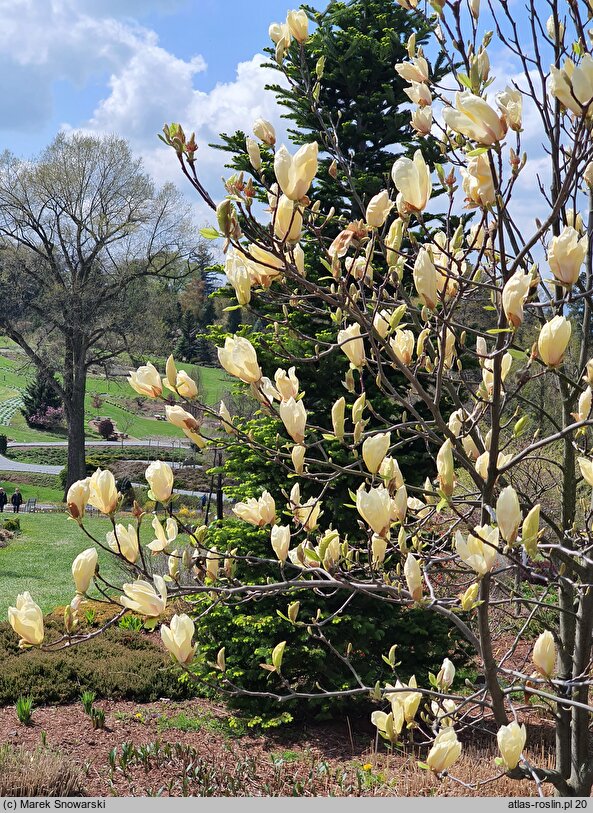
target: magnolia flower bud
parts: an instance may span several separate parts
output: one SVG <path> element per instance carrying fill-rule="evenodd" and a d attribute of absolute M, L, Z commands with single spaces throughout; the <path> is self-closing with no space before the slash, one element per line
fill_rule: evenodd
<path fill-rule="evenodd" d="M 90 490 L 90 476 L 84 479 L 77 481 L 71 485 L 67 493 L 66 502 L 70 516 L 80 522 L 84 516 L 85 512 L 85 508 L 89 500 Z"/>
<path fill-rule="evenodd" d="M 548 85 L 549 93 L 560 101 L 562 105 L 578 116 L 583 115 L 583 108 L 587 108 L 587 117 L 593 116 L 593 109 L 590 103 L 593 98 L 593 56 L 585 54 L 577 66 L 571 59 L 567 59 L 561 69 L 551 65 L 550 72 L 550 77 Z"/>
<path fill-rule="evenodd" d="M 88 590 L 95 573 L 98 561 L 98 556 L 96 548 L 89 548 L 80 553 L 74 560 L 72 566 L 72 573 L 77 593 L 81 594 L 85 594 Z"/>
<path fill-rule="evenodd" d="M 563 316 L 558 315 L 554 317 L 541 328 L 538 340 L 538 348 L 539 356 L 546 365 L 553 367 L 559 366 L 562 362 L 565 352 L 570 340 L 571 334 L 571 323 Z"/>
<path fill-rule="evenodd" d="M 516 492 L 512 486 L 507 486 L 501 492 L 496 504 L 496 519 L 502 538 L 511 546 L 516 540 L 519 528 L 522 518 L 519 502 Z"/>
<path fill-rule="evenodd" d="M 189 399 L 195 398 L 198 393 L 197 385 L 193 379 L 188 375 L 186 371 L 182 370 L 177 371 L 173 356 L 171 354 L 166 361 L 166 377 L 162 381 L 164 386 L 176 392 L 181 397 Z"/>
<path fill-rule="evenodd" d="M 168 568 L 168 574 L 170 578 L 174 581 L 178 581 L 180 573 L 180 558 L 179 551 L 176 549 L 171 552 L 168 558 L 167 562 Z"/>
<path fill-rule="evenodd" d="M 531 273 L 525 273 L 519 268 L 509 279 L 504 286 L 502 294 L 502 304 L 505 315 L 510 325 L 517 328 L 522 323 L 524 314 L 523 309 L 524 304 L 529 292 L 532 278 Z"/>
<path fill-rule="evenodd" d="M 112 514 L 116 509 L 119 497 L 116 486 L 114 475 L 109 471 L 98 468 L 89 479 L 89 496 L 88 500 L 89 504 L 96 508 L 104 514 Z"/>
<path fill-rule="evenodd" d="M 340 347 L 355 368 L 360 368 L 364 365 L 365 359 L 365 354 L 364 341 L 360 334 L 360 325 L 356 323 L 338 332 L 337 340 Z"/>
<path fill-rule="evenodd" d="M 286 20 L 290 33 L 298 43 L 304 43 L 308 38 L 308 19 L 306 13 L 302 10 L 288 11 Z"/>
<path fill-rule="evenodd" d="M 221 419 L 221 423 L 222 427 L 227 434 L 231 435 L 236 434 L 236 430 L 233 427 L 232 418 L 224 401 L 220 401 L 219 414 Z"/>
<path fill-rule="evenodd" d="M 439 484 L 442 491 L 447 497 L 451 497 L 453 493 L 455 485 L 455 475 L 451 441 L 448 437 L 440 448 L 437 454 L 436 462 Z"/>
<path fill-rule="evenodd" d="M 372 537 L 371 544 L 372 564 L 376 566 L 381 565 L 385 559 L 388 542 L 385 538 L 374 533 Z"/>
<path fill-rule="evenodd" d="M 20 636 L 19 647 L 24 648 L 28 646 L 39 646 L 43 642 L 44 636 L 44 627 L 43 614 L 40 608 L 33 600 L 28 591 L 18 595 L 16 601 L 16 607 L 8 607 L 8 620 L 15 633 Z"/>
<path fill-rule="evenodd" d="M 376 488 L 371 488 L 368 492 L 361 486 L 358 490 L 356 496 L 356 505 L 358 512 L 375 533 L 381 536 L 386 536 L 389 532 L 391 508 L 391 499 L 388 491 L 383 485 Z"/>
<path fill-rule="evenodd" d="M 333 431 L 337 439 L 342 440 L 344 436 L 345 406 L 345 398 L 341 397 L 340 399 L 336 400 L 332 407 L 331 411 Z"/>
<path fill-rule="evenodd" d="M 274 213 L 274 235 L 281 241 L 296 242 L 300 238 L 302 227 L 302 215 L 298 205 L 292 200 L 285 195 L 281 195 Z"/>
<path fill-rule="evenodd" d="M 391 501 L 391 507 L 390 520 L 396 522 L 403 523 L 405 522 L 408 506 L 408 497 L 407 490 L 405 485 L 402 485 L 397 488 L 395 496 Z"/>
<path fill-rule="evenodd" d="M 403 707 L 397 702 L 392 705 L 392 711 L 388 714 L 381 711 L 374 711 L 371 715 L 371 721 L 377 728 L 383 737 L 391 742 L 396 743 L 403 727 L 405 721 Z M 401 6 L 403 0 L 398 0 Z"/>
<path fill-rule="evenodd" d="M 379 433 L 371 437 L 367 437 L 364 442 L 362 448 L 362 454 L 363 460 L 368 471 L 372 474 L 377 473 L 389 449 L 391 442 L 391 437 L 390 433 Z"/>
<path fill-rule="evenodd" d="M 292 157 L 283 144 L 276 153 L 274 161 L 274 171 L 280 188 L 286 197 L 293 201 L 298 201 L 306 195 L 318 169 L 318 146 L 317 141 L 302 145 Z"/>
<path fill-rule="evenodd" d="M 180 663 L 186 665 L 190 663 L 194 656 L 197 645 L 192 645 L 192 639 L 195 632 L 195 626 L 193 621 L 187 614 L 175 615 L 171 619 L 170 626 L 161 625 L 161 636 L 164 646 L 175 659 Z"/>
<path fill-rule="evenodd" d="M 436 684 L 441 691 L 447 691 L 452 684 L 455 677 L 456 670 L 452 662 L 447 657 L 443 661 L 441 668 L 436 677 Z"/>
<path fill-rule="evenodd" d="M 456 92 L 455 107 L 446 107 L 443 111 L 443 117 L 448 127 L 455 132 L 465 136 L 485 146 L 490 146 L 502 140 L 506 134 L 507 124 L 505 118 L 501 119 L 485 100 L 469 91 Z"/>
<path fill-rule="evenodd" d="M 260 498 L 249 498 L 244 502 L 237 503 L 232 510 L 237 516 L 245 521 L 258 527 L 262 527 L 267 524 L 274 524 L 276 517 L 276 511 L 275 502 L 272 496 L 268 491 L 264 491 Z"/>
<path fill-rule="evenodd" d="M 539 535 L 540 505 L 538 504 L 529 511 L 523 522 L 522 526 L 521 541 L 528 556 L 534 559 L 537 554 L 537 548 Z"/>
<path fill-rule="evenodd" d="M 401 247 L 403 236 L 403 221 L 397 217 L 391 224 L 385 239 L 385 244 L 387 251 L 387 262 L 390 267 L 394 266 L 397 262 L 399 252 Z"/>
<path fill-rule="evenodd" d="M 389 198 L 389 193 L 384 190 L 372 197 L 367 206 L 365 218 L 367 225 L 373 228 L 378 228 L 382 227 L 394 204 Z"/>
<path fill-rule="evenodd" d="M 421 601 L 423 590 L 423 585 L 422 572 L 419 563 L 412 553 L 408 553 L 404 566 L 404 576 L 411 596 L 414 601 Z"/>
<path fill-rule="evenodd" d="M 232 375 L 249 384 L 258 382 L 262 378 L 262 373 L 258 364 L 256 351 L 248 340 L 243 337 L 234 335 L 233 337 L 227 337 L 223 348 L 218 348 L 218 357 L 221 364 L 226 371 Z"/>
<path fill-rule="evenodd" d="M 167 463 L 160 461 L 152 461 L 146 469 L 145 475 L 154 499 L 158 502 L 165 503 L 170 499 L 173 487 L 174 479 L 173 471 Z"/>
<path fill-rule="evenodd" d="M 188 438 L 200 448 L 205 447 L 205 439 L 199 433 L 200 426 L 197 420 L 188 412 L 178 405 L 171 406 L 167 405 L 165 408 L 165 413 L 167 420 L 175 426 L 179 427 Z"/>
<path fill-rule="evenodd" d="M 252 167 L 258 172 L 261 168 L 262 163 L 260 149 L 258 143 L 252 138 L 248 136 L 246 139 L 246 150 L 248 154 Z"/>
<path fill-rule="evenodd" d="M 592 401 L 593 393 L 590 385 L 580 394 L 578 404 L 578 409 L 576 413 L 571 413 L 573 418 L 578 422 L 587 420 L 591 412 Z"/>
<path fill-rule="evenodd" d="M 588 484 L 593 487 L 593 461 L 587 458 L 579 457 L 577 460 L 583 477 Z"/>
<path fill-rule="evenodd" d="M 280 416 L 288 433 L 296 443 L 302 443 L 304 439 L 307 418 L 307 414 L 302 400 L 296 401 L 292 397 L 287 401 L 282 401 L 279 408 Z"/>
<path fill-rule="evenodd" d="M 299 444 L 293 446 L 291 453 L 291 457 L 294 469 L 296 474 L 302 474 L 304 467 L 304 458 L 306 451 L 306 446 Z"/>
<path fill-rule="evenodd" d="M 501 726 L 497 734 L 497 739 L 499 750 L 506 766 L 507 770 L 512 770 L 517 766 L 521 758 L 521 754 L 525 746 L 527 734 L 525 725 L 519 725 L 516 721 L 512 721 L 508 726 Z"/>
<path fill-rule="evenodd" d="M 138 533 L 135 527 L 130 523 L 127 528 L 122 524 L 117 524 L 114 531 L 108 532 L 106 536 L 107 544 L 114 553 L 122 555 L 126 560 L 132 564 L 136 562 L 139 556 L 139 550 Z"/>
<path fill-rule="evenodd" d="M 158 617 L 165 611 L 167 598 L 167 588 L 164 579 L 158 575 L 154 575 L 154 586 L 148 582 L 140 579 L 133 583 L 122 584 L 125 595 L 120 596 L 120 603 L 125 607 L 141 615 L 151 617 Z"/>
<path fill-rule="evenodd" d="M 433 311 L 438 301 L 437 273 L 429 252 L 423 246 L 419 252 L 415 261 L 413 272 L 413 278 L 416 290 L 423 304 Z"/>
<path fill-rule="evenodd" d="M 484 207 L 494 204 L 496 197 L 496 192 L 489 161 L 487 155 L 479 155 L 468 159 L 467 168 L 461 168 L 462 182 L 462 187 L 469 205 L 474 205 Z"/>
<path fill-rule="evenodd" d="M 260 118 L 259 118 L 254 121 L 252 129 L 255 136 L 267 145 L 272 147 L 276 142 L 276 136 L 274 127 L 270 122 Z"/>
<path fill-rule="evenodd" d="M 589 188 L 593 188 L 593 160 L 587 164 L 584 170 L 583 175 L 583 179 Z"/>
<path fill-rule="evenodd" d="M 547 255 L 548 262 L 556 280 L 566 286 L 573 286 L 578 279 L 584 261 L 587 253 L 588 239 L 585 235 L 580 240 L 577 229 L 567 225 L 560 235 L 552 238 Z"/>
<path fill-rule="evenodd" d="M 245 256 L 240 252 L 231 247 L 227 254 L 225 262 L 225 274 L 228 280 L 234 289 L 238 304 L 242 306 L 249 304 L 251 297 L 251 291 L 253 280 L 250 268 L 247 264 Z"/>
<path fill-rule="evenodd" d="M 439 774 L 450 768 L 459 757 L 461 753 L 462 747 L 452 727 L 448 727 L 440 730 L 435 739 L 434 743 L 427 756 L 426 761 L 427 765 L 434 773 Z"/>
<path fill-rule="evenodd" d="M 479 584 L 476 582 L 469 586 L 466 590 L 460 597 L 461 608 L 465 611 L 469 611 L 474 608 L 479 592 Z"/>
<path fill-rule="evenodd" d="M 216 548 L 211 548 L 206 555 L 206 575 L 207 581 L 213 582 L 217 580 L 219 572 L 221 559 L 223 558 L 218 552 Z"/>
<path fill-rule="evenodd" d="M 404 91 L 412 103 L 417 105 L 421 108 L 430 107 L 432 100 L 432 95 L 427 85 L 423 83 L 413 81 L 409 87 L 405 87 Z"/>
<path fill-rule="evenodd" d="M 476 20 L 479 18 L 480 10 L 480 0 L 469 0 L 470 11 L 474 19 Z"/>
<path fill-rule="evenodd" d="M 532 657 L 534 664 L 539 672 L 546 678 L 550 678 L 554 671 L 556 660 L 556 649 L 552 633 L 546 629 L 538 638 L 535 643 Z"/>
<path fill-rule="evenodd" d="M 417 7 L 420 0 L 394 0 L 398 5 L 407 10 L 412 10 Z"/>
<path fill-rule="evenodd" d="M 431 195 L 432 187 L 429 168 L 425 162 L 421 151 L 417 149 L 412 160 L 404 156 L 396 160 L 392 169 L 392 178 L 399 193 L 396 200 L 397 210 L 403 215 L 413 212 L 422 212 L 425 208 Z"/>

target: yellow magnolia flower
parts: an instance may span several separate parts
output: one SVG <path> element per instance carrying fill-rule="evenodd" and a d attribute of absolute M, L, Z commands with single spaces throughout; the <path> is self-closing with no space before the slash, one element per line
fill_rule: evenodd
<path fill-rule="evenodd" d="M 396 357 L 402 364 L 409 365 L 413 359 L 415 340 L 414 334 L 409 330 L 397 329 L 391 338 L 389 344 Z"/>
<path fill-rule="evenodd" d="M 562 69 L 551 65 L 550 72 L 550 78 L 548 86 L 550 94 L 556 98 L 569 110 L 578 116 L 582 115 L 586 112 L 587 117 L 593 116 L 593 111 L 591 103 L 593 99 L 593 59 L 589 54 L 585 54 L 577 67 L 571 59 L 566 59 Z"/>
<path fill-rule="evenodd" d="M 66 500 L 69 513 L 71 517 L 79 521 L 84 517 L 85 512 L 85 508 L 89 500 L 90 492 L 90 477 L 72 483 L 67 493 Z"/>
<path fill-rule="evenodd" d="M 234 289 L 238 304 L 242 306 L 249 304 L 251 297 L 252 276 L 250 270 L 247 260 L 244 254 L 231 247 L 227 253 L 225 264 L 225 274 Z"/>
<path fill-rule="evenodd" d="M 157 369 L 150 362 L 147 365 L 141 366 L 135 371 L 129 371 L 129 376 L 127 380 L 131 387 L 137 392 L 150 398 L 158 398 L 162 393 L 162 381 Z"/>
<path fill-rule="evenodd" d="M 418 562 L 412 553 L 408 553 L 404 566 L 404 576 L 406 580 L 407 586 L 413 600 L 418 602 L 422 598 L 423 586 L 422 571 Z"/>
<path fill-rule="evenodd" d="M 372 474 L 377 473 L 389 449 L 391 442 L 391 437 L 390 433 L 377 433 L 376 435 L 366 438 L 362 446 L 362 454 L 363 460 L 368 471 Z"/>
<path fill-rule="evenodd" d="M 439 485 L 443 493 L 448 497 L 452 496 L 455 486 L 455 474 L 451 440 L 447 439 L 440 448 L 436 460 Z"/>
<path fill-rule="evenodd" d="M 338 332 L 337 340 L 340 347 L 355 368 L 361 368 L 365 361 L 365 354 L 364 341 L 360 334 L 360 325 L 356 323 Z"/>
<path fill-rule="evenodd" d="M 288 11 L 286 21 L 291 34 L 297 42 L 304 43 L 308 38 L 308 19 L 306 13 L 302 10 Z"/>
<path fill-rule="evenodd" d="M 173 487 L 174 479 L 173 471 L 169 465 L 162 461 L 152 461 L 146 469 L 145 476 L 148 483 L 149 483 L 150 489 L 156 501 L 166 503 L 170 499 Z"/>
<path fill-rule="evenodd" d="M 392 178 L 399 193 L 396 200 L 397 210 L 403 215 L 412 212 L 422 212 L 425 208 L 432 193 L 432 184 L 430 176 L 430 169 L 425 162 L 421 151 L 417 149 L 412 160 L 404 156 L 396 160 L 392 169 Z"/>
<path fill-rule="evenodd" d="M 469 534 L 466 541 L 459 530 L 455 535 L 455 549 L 463 562 L 480 575 L 484 575 L 493 569 L 498 552 L 499 538 L 499 529 L 486 525 L 475 527 L 473 534 Z"/>
<path fill-rule="evenodd" d="M 377 488 L 371 488 L 368 492 L 361 486 L 358 490 L 356 496 L 356 505 L 358 512 L 364 520 L 377 535 L 384 536 L 388 535 L 390 523 L 391 509 L 391 499 L 389 491 L 382 485 Z"/>
<path fill-rule="evenodd" d="M 541 328 L 538 340 L 538 348 L 539 356 L 546 365 L 553 367 L 559 366 L 562 362 L 567 347 L 571 337 L 571 323 L 565 317 L 558 315 L 554 317 Z"/>
<path fill-rule="evenodd" d="M 245 143 L 246 151 L 249 157 L 252 167 L 258 172 L 261 168 L 262 162 L 260 149 L 257 141 L 249 136 L 247 136 Z"/>
<path fill-rule="evenodd" d="M 577 281 L 588 250 L 588 239 L 586 235 L 580 238 L 577 229 L 567 225 L 563 230 L 561 234 L 552 238 L 548 250 L 547 259 L 556 280 L 566 286 L 573 286 Z"/>
<path fill-rule="evenodd" d="M 507 486 L 501 491 L 496 504 L 496 521 L 502 537 L 510 546 L 516 541 L 522 518 L 518 497 L 515 490 L 512 486 Z"/>
<path fill-rule="evenodd" d="M 28 646 L 38 646 L 42 644 L 44 637 L 44 627 L 43 614 L 40 608 L 33 600 L 29 592 L 25 592 L 18 595 L 16 601 L 16 607 L 8 607 L 8 620 L 15 633 L 20 636 L 19 647 L 24 648 Z"/>
<path fill-rule="evenodd" d="M 427 82 L 430 77 L 430 73 L 428 63 L 423 56 L 415 57 L 408 61 L 395 64 L 395 71 L 406 81 L 421 83 Z"/>
<path fill-rule="evenodd" d="M 274 161 L 274 172 L 280 188 L 286 197 L 293 201 L 298 201 L 306 195 L 318 169 L 318 145 L 316 141 L 301 146 L 292 157 L 283 144 L 276 153 Z"/>
<path fill-rule="evenodd" d="M 152 519 L 152 526 L 155 532 L 156 538 L 147 545 L 154 555 L 164 552 L 177 537 L 178 533 L 178 526 L 175 518 L 168 518 L 164 529 L 157 516 Z"/>
<path fill-rule="evenodd" d="M 288 433 L 296 443 L 302 443 L 305 437 L 305 433 L 307 417 L 307 413 L 302 400 L 296 401 L 292 397 L 287 401 L 281 401 L 279 409 L 280 416 Z"/>
<path fill-rule="evenodd" d="M 144 616 L 153 617 L 158 617 L 165 611 L 167 599 L 167 588 L 164 579 L 159 575 L 154 575 L 154 585 L 144 580 L 140 579 L 133 583 L 129 583 L 123 584 L 123 590 L 125 595 L 120 595 L 120 603 L 125 607 Z"/>
<path fill-rule="evenodd" d="M 300 239 L 302 227 L 302 214 L 300 208 L 297 203 L 285 195 L 281 195 L 273 215 L 274 233 L 278 240 L 283 241 L 295 242 Z"/>
<path fill-rule="evenodd" d="M 517 721 L 512 721 L 508 726 L 501 726 L 497 734 L 497 740 L 500 753 L 507 769 L 510 770 L 514 769 L 520 761 L 522 752 L 525 746 L 527 735 L 525 725 L 519 725 Z"/>
<path fill-rule="evenodd" d="M 523 307 L 531 286 L 532 277 L 531 273 L 524 272 L 519 268 L 509 279 L 504 286 L 502 294 L 502 304 L 505 315 L 510 325 L 517 327 L 522 323 L 524 314 Z"/>
<path fill-rule="evenodd" d="M 139 549 L 138 534 L 136 528 L 130 523 L 127 528 L 121 524 L 117 524 L 114 531 L 107 532 L 106 540 L 111 550 L 122 555 L 129 563 L 135 563 L 139 556 Z"/>
<path fill-rule="evenodd" d="M 258 527 L 262 527 L 267 524 L 274 524 L 276 517 L 276 511 L 275 502 L 272 496 L 268 491 L 264 491 L 260 498 L 249 498 L 244 502 L 237 503 L 232 510 L 237 516 L 245 521 Z"/>
<path fill-rule="evenodd" d="M 367 225 L 373 228 L 378 228 L 382 227 L 394 204 L 389 198 L 388 190 L 384 190 L 372 197 L 367 206 L 365 218 Z"/>
<path fill-rule="evenodd" d="M 450 129 L 485 146 L 490 146 L 502 140 L 506 134 L 507 128 L 506 119 L 500 118 L 496 112 L 485 100 L 469 91 L 456 92 L 455 107 L 444 107 L 443 114 L 444 121 Z"/>
<path fill-rule="evenodd" d="M 288 557 L 291 539 L 290 526 L 274 525 L 271 530 L 271 544 L 274 551 L 280 562 L 285 562 Z"/>
<path fill-rule="evenodd" d="M 495 200 L 495 189 L 489 161 L 487 155 L 480 155 L 469 159 L 466 168 L 461 168 L 462 182 L 462 187 L 468 201 L 472 205 L 484 207 L 494 204 Z"/>
<path fill-rule="evenodd" d="M 527 554 L 533 559 L 537 554 L 537 549 L 539 533 L 540 510 L 541 506 L 538 504 L 529 511 L 522 524 L 522 537 L 521 541 Z"/>
<path fill-rule="evenodd" d="M 431 310 L 435 309 L 438 299 L 437 272 L 428 250 L 422 247 L 419 252 L 414 263 L 413 276 L 414 284 L 417 292 L 423 304 Z"/>
<path fill-rule="evenodd" d="M 98 468 L 89 479 L 89 496 L 88 500 L 89 504 L 96 508 L 104 514 L 112 514 L 116 509 L 119 497 L 114 476 L 110 471 Z"/>
<path fill-rule="evenodd" d="M 218 357 L 221 364 L 226 371 L 233 376 L 238 378 L 248 384 L 255 383 L 261 379 L 262 373 L 258 364 L 256 351 L 250 342 L 242 336 L 234 336 L 232 337 L 227 337 L 223 348 L 218 348 Z"/>
<path fill-rule="evenodd" d="M 496 95 L 496 102 L 503 115 L 503 117 L 510 128 L 515 131 L 520 131 L 522 126 L 522 96 L 521 92 L 508 86 L 504 90 Z"/>
<path fill-rule="evenodd" d="M 254 121 L 252 128 L 254 135 L 267 145 L 272 146 L 276 143 L 276 137 L 275 130 L 272 124 L 268 121 L 262 118 L 259 118 Z"/>
<path fill-rule="evenodd" d="M 178 405 L 170 406 L 165 406 L 165 414 L 168 421 L 182 430 L 187 437 L 200 448 L 204 448 L 206 441 L 199 433 L 200 425 L 196 419 L 188 412 Z"/>
<path fill-rule="evenodd" d="M 182 664 L 186 664 L 190 663 L 194 656 L 197 645 L 192 645 L 192 641 L 195 631 L 195 626 L 193 621 L 187 614 L 175 615 L 171 619 L 170 626 L 161 625 L 161 636 L 164 646 L 177 661 Z"/>
<path fill-rule="evenodd" d="M 537 670 L 545 677 L 550 678 L 554 671 L 556 660 L 556 647 L 552 633 L 546 629 L 538 638 L 535 643 L 532 658 Z"/>
<path fill-rule="evenodd" d="M 74 560 L 72 566 L 72 573 L 77 593 L 81 594 L 85 594 L 88 590 L 95 573 L 98 561 L 98 556 L 96 548 L 89 548 L 80 553 Z"/>
<path fill-rule="evenodd" d="M 293 366 L 289 368 L 288 373 L 281 369 L 276 370 L 275 376 L 274 376 L 276 388 L 281 397 L 282 401 L 287 401 L 291 398 L 296 399 L 299 392 L 299 381 L 296 375 L 295 367 Z"/>
<path fill-rule="evenodd" d="M 426 762 L 432 771 L 439 774 L 449 769 L 460 756 L 462 748 L 461 744 L 458 740 L 455 731 L 451 726 L 440 730 L 435 739 L 433 745 L 428 754 Z"/>

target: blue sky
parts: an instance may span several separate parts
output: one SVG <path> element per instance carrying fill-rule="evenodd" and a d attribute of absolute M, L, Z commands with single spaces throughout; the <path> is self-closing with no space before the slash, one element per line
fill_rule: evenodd
<path fill-rule="evenodd" d="M 261 67 L 263 49 L 269 45 L 268 28 L 271 22 L 284 20 L 288 10 L 299 6 L 289 0 L 172 0 L 0 0 L 0 93 L 4 112 L 0 119 L 0 149 L 8 149 L 25 158 L 35 156 L 62 128 L 117 133 L 126 137 L 159 183 L 169 180 L 182 183 L 176 160 L 155 137 L 165 121 L 178 120 L 189 130 L 195 129 L 202 145 L 213 140 L 221 130 L 249 129 L 254 118 L 261 115 L 282 127 L 272 94 L 263 92 L 267 73 Z M 220 177 L 224 171 L 220 155 L 202 146 L 200 156 L 206 180 L 215 185 L 215 197 L 221 195 Z"/>

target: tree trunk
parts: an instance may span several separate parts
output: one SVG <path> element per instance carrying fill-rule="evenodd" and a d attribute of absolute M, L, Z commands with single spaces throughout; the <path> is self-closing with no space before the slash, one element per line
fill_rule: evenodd
<path fill-rule="evenodd" d="M 86 477 L 85 449 L 85 407 L 86 369 L 82 358 L 74 356 L 73 360 L 72 371 L 70 378 L 69 397 L 65 404 L 68 427 L 68 443 L 66 493 L 72 483 Z"/>

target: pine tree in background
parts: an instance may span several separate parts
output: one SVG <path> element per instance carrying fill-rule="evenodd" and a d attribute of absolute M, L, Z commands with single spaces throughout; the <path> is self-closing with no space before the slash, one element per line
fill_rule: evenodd
<path fill-rule="evenodd" d="M 47 429 L 54 428 L 63 421 L 64 415 L 62 402 L 49 381 L 47 376 L 38 371 L 35 378 L 30 381 L 22 395 L 23 406 L 21 412 L 30 427 L 41 429 Z"/>

